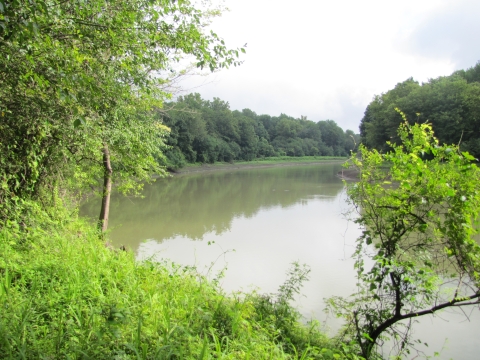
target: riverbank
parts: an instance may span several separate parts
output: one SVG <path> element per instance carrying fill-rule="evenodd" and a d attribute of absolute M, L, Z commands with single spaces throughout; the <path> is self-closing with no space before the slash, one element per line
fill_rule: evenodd
<path fill-rule="evenodd" d="M 200 163 L 192 164 L 188 164 L 184 167 L 177 170 L 172 174 L 181 174 L 199 172 L 245 169 L 277 167 L 284 166 L 293 166 L 308 165 L 323 164 L 333 162 L 344 162 L 349 158 L 343 157 L 332 157 L 310 156 L 305 157 L 277 157 L 230 163 L 224 163 L 204 164 Z"/>
<path fill-rule="evenodd" d="M 303 325 L 296 310 L 288 304 L 289 298 L 281 295 L 267 295 L 252 293 L 226 294 L 214 280 L 207 278 L 192 268 L 185 268 L 171 263 L 137 262 L 132 252 L 111 249 L 104 245 L 106 238 L 98 233 L 96 227 L 73 215 L 60 203 L 46 215 L 39 206 L 30 216 L 28 229 L 10 225 L 0 229 L 0 307 L 4 310 L 0 319 L 0 359 L 34 358 L 155 359 L 320 359 L 336 357 L 354 359 L 358 358 L 346 347 L 327 338 L 315 324 Z"/>

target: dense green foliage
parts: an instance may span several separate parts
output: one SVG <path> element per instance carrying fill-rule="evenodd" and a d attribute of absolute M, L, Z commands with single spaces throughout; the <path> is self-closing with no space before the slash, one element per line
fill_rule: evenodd
<path fill-rule="evenodd" d="M 191 269 L 182 268 L 169 263 L 136 262 L 132 253 L 111 250 L 98 241 L 98 230 L 61 210 L 47 215 L 37 206 L 32 213 L 35 217 L 34 225 L 26 232 L 13 228 L 0 230 L 0 358 L 5 359 L 68 359 L 323 359 L 330 359 L 335 352 L 341 357 L 356 358 L 347 346 L 337 351 L 314 323 L 306 327 L 299 322 L 299 314 L 288 303 L 309 271 L 296 265 L 277 295 L 264 295 L 240 293 L 229 296 L 222 292 L 216 284 Z"/>
<path fill-rule="evenodd" d="M 196 60 L 198 66 L 213 69 L 238 64 L 237 57 L 240 50 L 228 50 L 221 39 L 214 33 L 207 34 L 202 31 L 211 17 L 219 14 L 214 10 L 199 11 L 187 0 L 159 0 L 103 1 L 17 0 L 0 3 L 0 158 L 0 219 L 7 220 L 9 211 L 14 211 L 24 199 L 37 196 L 41 188 L 53 188 L 60 183 L 66 188 L 68 180 L 78 190 L 91 183 L 98 184 L 98 180 L 104 176 L 102 149 L 108 149 L 113 172 L 107 176 L 125 190 L 135 190 L 135 180 L 148 180 L 153 172 L 160 174 L 165 173 L 157 161 L 162 158 L 163 138 L 167 132 L 152 110 L 161 106 L 169 94 L 163 89 L 172 76 L 178 76 L 172 67 L 187 55 Z"/>
<path fill-rule="evenodd" d="M 199 10 L 187 0 L 72 1 L 50 0 L 0 1 L 0 188 L 0 357 L 6 359 L 282 359 L 331 358 L 336 351 L 316 326 L 304 327 L 299 321 L 299 315 L 288 303 L 298 283 L 294 277 L 275 295 L 238 294 L 228 297 L 212 282 L 195 272 L 169 264 L 137 263 L 131 253 L 113 250 L 103 244 L 104 234 L 75 218 L 75 196 L 90 185 L 98 185 L 99 179 L 113 180 L 120 190 L 135 190 L 137 180 L 149 180 L 152 173 L 163 174 L 162 161 L 165 137 L 168 131 L 155 113 L 169 96 L 165 89 L 171 76 L 178 76 L 173 65 L 190 55 L 198 66 L 212 70 L 238 64 L 238 55 L 243 49 L 229 50 L 215 33 L 203 32 L 210 18 L 219 14 L 216 9 Z M 346 354 L 351 350 L 345 347 L 340 351 Z M 292 274 L 303 274 L 298 267 Z"/>
<path fill-rule="evenodd" d="M 186 163 L 200 162 L 205 163 L 212 163 L 218 161 L 230 162 L 236 160 L 249 161 L 258 158 L 277 156 L 347 156 L 358 142 L 353 131 L 349 130 L 344 132 L 333 120 L 320 121 L 316 123 L 304 118 L 298 119 L 282 114 L 277 117 L 266 115 L 258 115 L 249 109 L 231 111 L 228 103 L 217 98 L 212 101 L 204 100 L 197 94 L 189 94 L 166 106 L 169 110 L 160 114 L 164 123 L 172 129 L 166 141 L 171 147 L 166 153 L 171 168 L 180 167 Z"/>
<path fill-rule="evenodd" d="M 432 123 L 440 143 L 459 144 L 462 151 L 468 151 L 475 156 L 480 156 L 480 134 L 478 130 L 480 126 L 480 62 L 477 65 L 467 70 L 456 71 L 452 75 L 429 80 L 421 85 L 411 78 L 396 85 L 394 89 L 375 97 L 366 110 L 360 126 L 361 142 L 368 147 L 384 151 L 388 149 L 387 141 L 399 142 L 397 129 L 403 119 L 395 108 L 401 108 L 411 123 Z"/>
<path fill-rule="evenodd" d="M 370 358 L 381 333 L 399 334 L 397 322 L 451 306 L 478 304 L 480 251 L 472 236 L 475 232 L 473 223 L 479 213 L 478 170 L 468 153 L 437 144 L 429 125 L 415 126 L 395 137 L 393 130 L 402 119 L 393 109 L 399 105 L 413 120 L 433 122 L 442 141 L 460 143 L 462 147 L 480 155 L 480 143 L 477 132 L 480 109 L 480 65 L 444 78 L 434 79 L 421 86 L 410 79 L 373 101 L 367 109 L 361 128 L 364 144 L 379 148 L 392 137 L 405 143 L 386 155 L 361 147 L 362 161 L 351 158 L 362 174 L 359 185 L 348 188 L 353 203 L 363 209 L 357 222 L 365 228 L 357 247 L 360 290 L 350 302 L 339 299 L 331 304 L 349 321 L 347 331 L 353 346 L 340 345 L 337 351 L 315 325 L 303 326 L 289 302 L 306 276 L 306 269 L 296 266 L 276 295 L 238 294 L 227 296 L 212 282 L 191 269 L 149 262 L 137 263 L 131 253 L 106 248 L 98 231 L 78 220 L 69 199 L 102 179 L 113 180 L 121 191 L 138 190 L 138 180 L 150 180 L 152 173 L 165 174 L 164 164 L 177 168 L 187 162 L 244 161 L 273 156 L 346 156 L 356 145 L 354 132 L 344 131 L 332 120 L 316 122 L 286 116 L 256 115 L 252 110 L 231 111 L 228 103 L 217 98 L 208 102 L 196 94 L 184 96 L 162 108 L 171 95 L 165 90 L 172 76 L 179 76 L 173 67 L 190 55 L 198 67 L 214 69 L 239 64 L 238 55 L 244 49 L 229 50 L 214 32 L 203 32 L 211 17 L 219 14 L 216 9 L 198 10 L 189 0 L 72 0 L 17 0 L 0 2 L 0 250 L 0 358 L 165 359 L 290 359 L 357 358 L 355 350 Z M 364 246 L 375 247 L 374 268 L 365 273 L 362 260 Z M 393 163 L 389 175 L 379 167 L 385 160 Z M 458 283 L 455 291 L 441 285 L 445 280 Z M 401 350 L 411 343 L 404 336 Z"/>
<path fill-rule="evenodd" d="M 360 157 L 352 156 L 350 165 L 360 172 L 360 182 L 348 184 L 348 193 L 356 213 L 356 223 L 362 227 L 364 233 L 358 238 L 355 256 L 359 290 L 348 299 L 334 298 L 330 304 L 336 314 L 347 319 L 346 336 L 357 341 L 365 358 L 371 357 L 376 346 L 382 343 L 387 335 L 398 343 L 398 356 L 404 356 L 414 344 L 410 333 L 411 325 L 418 317 L 432 314 L 446 308 L 480 306 L 480 247 L 475 238 L 479 228 L 480 200 L 479 180 L 480 170 L 469 153 L 460 151 L 456 145 L 443 145 L 434 137 L 431 125 L 425 124 L 410 126 L 403 113 L 399 112 L 404 121 L 397 132 L 402 144 L 388 143 L 393 149 L 385 154 L 360 146 Z"/>

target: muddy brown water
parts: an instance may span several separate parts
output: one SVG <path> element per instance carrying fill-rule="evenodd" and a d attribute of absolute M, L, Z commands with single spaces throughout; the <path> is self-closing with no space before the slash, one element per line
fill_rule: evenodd
<path fill-rule="evenodd" d="M 342 181 L 337 175 L 342 169 L 340 162 L 311 165 L 242 169 L 229 169 L 218 171 L 182 174 L 168 179 L 158 179 L 154 184 L 145 186 L 142 199 L 113 195 L 110 215 L 111 241 L 117 247 L 123 245 L 135 252 L 138 259 L 167 259 L 183 265 L 194 266 L 202 273 L 214 278 L 224 271 L 220 283 L 226 292 L 255 290 L 265 293 L 275 292 L 285 279 L 290 264 L 295 261 L 308 264 L 311 268 L 310 280 L 303 286 L 302 295 L 297 298 L 296 305 L 306 319 L 317 319 L 332 333 L 339 329 L 339 321 L 325 315 L 323 299 L 334 295 L 345 296 L 355 291 L 355 274 L 351 257 L 356 237 L 361 233 L 353 222 L 347 220 L 350 209 Z M 440 359 L 480 359 L 480 345 L 477 340 L 480 329 L 480 316 L 475 309 L 466 321 L 464 316 L 444 312 L 437 316 L 424 317 L 414 328 L 416 337 L 430 345 L 421 349 L 428 355 L 433 355 L 435 351 L 441 352 Z M 81 208 L 81 214 L 94 218 L 98 216 L 100 199 L 92 199 Z M 418 354 L 413 352 L 410 359 Z"/>

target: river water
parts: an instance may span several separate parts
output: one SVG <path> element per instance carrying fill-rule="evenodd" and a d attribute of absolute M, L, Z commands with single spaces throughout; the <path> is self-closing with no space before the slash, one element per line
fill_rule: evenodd
<path fill-rule="evenodd" d="M 256 290 L 263 293 L 274 293 L 284 281 L 291 263 L 296 261 L 311 267 L 310 280 L 303 285 L 302 295 L 297 298 L 296 304 L 305 319 L 318 319 L 328 332 L 334 333 L 339 327 L 339 321 L 324 313 L 324 299 L 333 296 L 347 296 L 355 291 L 355 275 L 351 254 L 360 231 L 352 221 L 344 186 L 336 174 L 342 169 L 340 163 L 327 163 L 319 165 L 283 166 L 270 168 L 230 170 L 180 175 L 167 179 L 160 179 L 144 188 L 142 199 L 113 195 L 109 222 L 112 243 L 117 247 L 123 245 L 136 253 L 139 260 L 150 258 L 158 260 L 167 259 L 182 265 L 195 266 L 198 271 L 212 278 L 220 277 L 220 284 L 226 292 Z M 421 349 L 427 356 L 441 351 L 439 359 L 480 359 L 480 345 L 477 340 L 480 329 L 480 317 L 476 309 L 467 321 L 459 314 L 442 313 L 438 316 L 423 317 L 421 323 L 414 326 L 416 336 L 430 345 Z M 93 217 L 98 216 L 100 200 L 96 199 L 82 205 L 81 214 Z M 418 354 L 413 352 L 410 359 Z"/>

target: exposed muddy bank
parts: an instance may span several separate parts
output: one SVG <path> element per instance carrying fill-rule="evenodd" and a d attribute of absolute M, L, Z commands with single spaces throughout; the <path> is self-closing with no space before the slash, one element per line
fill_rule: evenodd
<path fill-rule="evenodd" d="M 203 164 L 199 166 L 192 166 L 179 169 L 172 173 L 172 175 L 179 175 L 189 173 L 207 172 L 216 171 L 235 170 L 242 169 L 265 168 L 291 166 L 314 165 L 318 165 L 332 163 L 342 163 L 346 161 L 346 159 L 339 159 L 337 160 L 309 161 L 295 161 L 272 163 L 268 163 L 264 164 L 260 162 L 245 163 L 237 164 Z"/>

